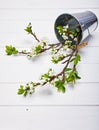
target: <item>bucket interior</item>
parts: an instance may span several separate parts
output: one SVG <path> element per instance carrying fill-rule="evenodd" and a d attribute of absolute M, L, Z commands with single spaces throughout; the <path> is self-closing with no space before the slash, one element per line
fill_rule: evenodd
<path fill-rule="evenodd" d="M 68 26 L 69 30 L 71 31 L 75 30 L 73 31 L 77 30 L 78 32 L 77 39 L 79 40 L 77 41 L 78 43 L 79 44 L 82 38 L 82 30 L 80 25 L 77 19 L 71 15 L 69 14 L 63 14 L 59 16 L 56 20 L 54 26 L 55 33 L 57 38 L 60 42 L 63 42 L 67 41 L 63 39 L 65 38 L 61 37 L 63 36 L 59 34 L 57 27 L 62 26 L 62 27 L 67 26 Z M 72 44 L 75 44 L 75 41 L 73 41 Z"/>

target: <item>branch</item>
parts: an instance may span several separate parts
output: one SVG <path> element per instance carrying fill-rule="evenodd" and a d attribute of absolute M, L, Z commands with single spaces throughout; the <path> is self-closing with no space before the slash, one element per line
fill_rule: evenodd
<path fill-rule="evenodd" d="M 31 32 L 31 34 L 35 39 L 37 42 L 41 42 L 40 41 L 37 37 L 35 33 Z"/>

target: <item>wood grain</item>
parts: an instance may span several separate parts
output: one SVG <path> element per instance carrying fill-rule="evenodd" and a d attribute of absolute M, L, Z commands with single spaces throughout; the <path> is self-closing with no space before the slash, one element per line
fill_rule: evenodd
<path fill-rule="evenodd" d="M 1 124 L 0 125 L 0 129 L 4 130 L 8 130 L 8 128 L 11 130 L 23 130 L 21 129 L 27 130 L 32 128 L 38 130 L 56 130 L 54 129 L 61 130 L 66 130 L 68 127 L 68 130 L 73 130 L 73 129 L 77 130 L 81 129 L 88 130 L 98 130 L 99 111 L 99 107 L 91 107 L 93 106 L 87 107 L 78 107 L 80 106 L 72 107 L 61 107 L 58 106 L 54 107 L 46 107 L 42 106 L 36 107 L 27 107 L 23 106 L 25 107 L 0 107 L 0 120 Z M 6 122 L 6 126 L 5 124 Z"/>
<path fill-rule="evenodd" d="M 80 50 L 81 58 L 82 56 L 81 62 L 78 67 L 79 72 L 82 79 L 78 81 L 74 87 L 71 86 L 73 85 L 67 86 L 67 91 L 65 94 L 57 93 L 56 88 L 47 85 L 43 88 L 39 87 L 36 92 L 32 97 L 29 96 L 26 98 L 17 95 L 17 90 L 20 84 L 24 84 L 32 80 L 37 81 L 41 74 L 46 72 L 51 66 L 58 73 L 63 67 L 59 65 L 53 65 L 50 60 L 51 56 L 49 52 L 45 53 L 41 56 L 32 60 L 28 60 L 25 56 L 12 56 L 10 57 L 5 54 L 5 45 L 11 45 L 15 46 L 19 49 L 28 49 L 34 44 L 35 40 L 31 36 L 26 34 L 24 29 L 30 21 L 33 26 L 33 31 L 41 38 L 44 36 L 48 37 L 52 43 L 58 42 L 55 35 L 54 30 L 54 24 L 55 20 L 60 14 L 65 13 L 71 13 L 80 12 L 88 10 L 94 12 L 99 19 L 99 0 L 81 0 L 83 1 L 75 0 L 53 0 L 24 0 L 4 0 L 0 2 L 0 130 L 62 130 L 99 130 L 99 83 L 99 30 L 99 26 L 97 29 L 92 35 L 85 40 L 88 42 L 88 46 Z"/>
<path fill-rule="evenodd" d="M 71 0 L 67 1 L 69 0 L 61 0 L 63 1 L 59 0 L 58 2 L 55 0 L 56 1 L 50 0 L 51 1 L 47 0 L 41 0 L 43 1 L 35 0 L 37 1 L 33 0 L 21 0 L 21 3 L 20 0 L 15 1 L 11 0 L 3 0 L 2 3 L 1 5 L 0 3 L 0 8 L 57 8 L 55 9 L 60 8 L 99 8 L 99 3 L 98 5 L 99 1 L 97 0 L 90 0 L 92 1 L 88 0 L 87 1 L 85 0 L 81 1 L 77 0 L 73 1 Z"/>
<path fill-rule="evenodd" d="M 24 97 L 22 96 L 17 95 L 17 91 L 20 85 L 21 84 L 25 85 L 23 84 L 25 83 L 0 83 L 0 104 L 1 108 L 3 106 L 28 106 L 47 106 L 58 106 L 56 105 L 62 106 L 60 105 L 65 106 L 71 105 L 78 106 L 87 106 L 92 105 L 96 106 L 97 104 L 99 107 L 99 82 L 97 83 L 78 83 L 74 86 L 70 85 L 67 85 L 67 90 L 65 94 L 57 92 L 56 88 L 51 86 L 47 85 L 46 86 L 37 88 L 35 93 L 31 96 Z"/>

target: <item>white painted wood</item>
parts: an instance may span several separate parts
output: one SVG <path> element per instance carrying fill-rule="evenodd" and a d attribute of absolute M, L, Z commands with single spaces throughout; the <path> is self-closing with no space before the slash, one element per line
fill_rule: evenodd
<path fill-rule="evenodd" d="M 26 34 L 22 28 L 21 32 L 22 31 L 21 33 L 15 32 L 12 34 L 12 31 L 11 33 L 9 32 L 0 34 L 1 38 L 0 36 L 0 47 L 4 48 L 6 45 L 12 45 L 16 47 L 22 47 L 20 48 L 27 47 L 31 47 L 35 42 L 36 44 L 36 42 L 32 36 L 28 35 L 27 36 L 27 32 Z M 39 38 L 40 39 L 44 38 L 42 37 L 47 37 L 49 39 L 50 43 L 57 43 L 58 41 L 55 35 L 53 28 L 51 30 L 52 32 L 51 33 L 49 32 L 43 31 L 45 32 L 40 31 L 42 32 L 35 31 L 37 35 Z M 88 42 L 88 46 L 97 47 L 99 47 L 99 42 L 98 44 L 99 38 L 99 33 L 98 31 L 94 31 L 96 32 L 92 32 L 94 33 L 84 41 L 87 41 Z M 34 30 L 36 30 L 35 28 Z"/>
<path fill-rule="evenodd" d="M 4 47 L 7 44 L 11 44 L 21 47 L 27 47 L 31 46 L 31 43 L 35 42 L 34 38 L 32 36 L 28 35 L 27 34 L 24 30 L 24 28 L 29 24 L 27 23 L 32 22 L 33 27 L 33 31 L 36 32 L 37 36 L 41 39 L 43 37 L 48 37 L 50 42 L 58 42 L 58 41 L 55 35 L 54 30 L 54 23 L 56 18 L 55 16 L 54 20 L 43 20 L 45 19 L 41 20 L 28 20 L 24 21 L 18 20 L 11 20 L 7 21 L 9 20 L 0 21 L 1 24 L 0 25 L 1 30 L 0 31 L 0 47 Z M 92 33 L 92 35 L 88 38 L 85 40 L 89 42 L 89 45 L 87 46 L 99 46 L 98 42 L 99 40 L 99 36 L 98 38 L 99 32 L 99 30 L 98 27 L 96 31 Z"/>
<path fill-rule="evenodd" d="M 48 70 L 49 66 L 53 68 L 58 72 L 63 68 L 59 65 L 53 65 L 50 61 L 50 54 L 46 53 L 36 59 L 32 60 L 32 61 L 23 56 L 17 57 L 12 56 L 10 57 L 5 55 L 5 48 L 4 48 L 6 44 L 10 45 L 11 44 L 17 47 L 21 50 L 23 48 L 30 48 L 35 41 L 31 36 L 29 36 L 24 32 L 24 28 L 27 26 L 28 22 L 31 22 L 33 26 L 33 30 L 38 34 L 39 38 L 45 36 L 49 37 L 51 42 L 58 42 L 55 36 L 54 31 L 54 23 L 57 16 L 63 13 L 72 13 L 84 11 L 89 10 L 93 11 L 99 19 L 99 0 L 81 0 L 83 1 L 75 0 L 53 0 L 55 1 L 49 0 L 13 0 L 0 0 L 0 130 L 31 130 L 29 129 L 38 130 L 74 130 L 98 130 L 99 128 L 98 122 L 99 118 L 99 72 L 98 74 L 99 66 L 99 56 L 98 52 L 99 46 L 99 27 L 87 40 L 90 44 L 85 48 L 80 51 L 82 59 L 81 63 L 78 67 L 79 72 L 82 79 L 78 81 L 74 88 L 67 85 L 67 91 L 65 94 L 57 93 L 55 88 L 48 85 L 43 88 L 38 88 L 35 94 L 31 97 L 24 98 L 23 96 L 18 96 L 16 92 L 20 84 L 24 84 L 32 80 L 37 81 L 40 75 Z"/>
<path fill-rule="evenodd" d="M 85 47 L 80 50 L 79 49 L 80 56 L 81 54 L 81 59 L 80 63 L 83 64 L 87 64 L 85 63 L 90 64 L 99 64 L 99 47 L 95 47 L 87 46 Z M 28 64 L 26 63 L 29 62 L 29 61 L 26 55 L 11 56 L 11 57 L 6 55 L 5 48 L 4 46 L 4 48 L 0 48 L 1 56 L 0 56 L 2 60 L 0 60 L 0 64 L 5 64 L 6 62 L 6 65 L 12 62 L 13 63 L 14 61 L 14 64 L 20 64 L 24 62 L 24 64 Z M 43 63 L 45 59 L 46 61 L 46 65 L 48 62 L 48 65 L 50 60 L 51 62 L 51 55 L 52 57 L 51 51 L 47 51 L 46 53 L 43 53 L 38 57 L 37 56 L 37 60 L 39 60 L 39 57 L 43 60 L 42 64 Z M 28 51 L 30 51 L 30 50 L 32 46 L 29 48 L 23 48 L 25 47 L 21 48 L 16 48 L 20 51 L 22 51 L 24 49 Z M 34 56 L 34 58 L 30 60 L 30 61 L 36 58 Z M 39 63 L 38 66 L 35 68 L 39 68 Z M 33 65 L 35 62 L 37 61 L 33 62 Z M 13 67 L 13 64 L 12 65 Z"/>
<path fill-rule="evenodd" d="M 43 20 L 38 21 L 40 20 L 33 20 L 29 21 L 31 20 L 24 21 L 18 20 L 19 21 L 15 20 L 17 21 L 13 20 L 9 21 L 11 20 L 8 21 L 4 20 L 5 21 L 0 21 L 1 22 L 0 29 L 1 27 L 0 33 L 9 33 L 7 32 L 12 33 L 25 33 L 24 28 L 26 28 L 26 26 L 27 26 L 29 22 L 31 22 L 33 27 L 33 31 L 37 32 L 38 33 L 45 33 L 43 32 L 48 33 L 46 32 L 50 33 L 48 32 L 52 33 L 54 29 L 54 23 L 56 19 L 56 16 L 55 19 L 51 20 L 45 20 L 47 21 Z M 99 29 L 95 30 L 99 32 Z"/>
<path fill-rule="evenodd" d="M 19 0 L 15 1 L 11 0 L 3 0 L 0 5 L 0 8 L 57 8 L 55 9 L 60 8 L 89 8 L 87 7 L 92 8 L 98 8 L 99 6 L 99 1 L 97 0 L 90 0 L 92 1 L 88 0 L 87 1 L 85 0 L 81 1 L 77 0 L 73 1 L 74 0 L 68 0 L 70 1 L 66 0 L 53 0 L 55 1 L 51 0 L 50 1 L 48 0 L 40 0 L 42 1 L 38 0 L 34 1 L 36 0 L 24 0 L 26 1 L 22 0 L 21 1 Z"/>
<path fill-rule="evenodd" d="M 0 129 L 3 130 L 9 130 L 7 129 L 14 130 L 28 130 L 32 129 L 39 130 L 60 130 L 67 130 L 65 129 L 72 130 L 98 130 L 99 126 L 98 119 L 99 121 L 99 107 L 61 107 L 63 106 L 59 107 L 58 106 L 56 107 L 0 107 Z"/>
<path fill-rule="evenodd" d="M 83 12 L 89 10 L 95 13 L 98 18 L 99 16 L 99 10 L 98 8 L 94 9 L 96 8 L 93 9 L 89 8 L 84 9 L 78 8 L 73 9 L 75 8 L 66 9 L 68 8 L 56 8 L 58 9 L 54 8 L 51 9 L 47 8 L 38 9 L 34 8 L 22 9 L 23 8 L 18 9 L 12 8 L 14 9 L 0 9 L 0 17 L 1 15 L 0 20 L 3 21 L 5 20 L 10 21 L 15 21 L 13 22 L 17 21 L 16 22 L 20 20 L 21 21 L 25 21 L 26 23 L 26 19 L 28 22 L 28 20 L 32 21 L 36 21 L 36 20 L 40 22 L 42 20 L 55 20 L 60 14 L 65 13 L 76 13 Z"/>
<path fill-rule="evenodd" d="M 16 106 L 16 105 L 20 106 L 27 105 L 34 105 L 32 106 L 39 105 L 54 105 L 52 106 L 61 105 L 59 106 L 64 105 L 99 105 L 99 83 L 77 83 L 76 85 L 72 86 L 73 85 L 69 85 L 65 88 L 67 88 L 67 92 L 65 94 L 57 92 L 56 88 L 51 86 L 47 85 L 43 87 L 40 87 L 40 86 L 37 88 L 35 93 L 31 96 L 29 96 L 25 97 L 21 95 L 17 95 L 18 87 L 19 89 L 20 84 L 23 84 L 24 86 L 24 83 L 6 83 L 0 83 L 0 106 L 5 105 L 12 106 Z"/>
<path fill-rule="evenodd" d="M 60 72 L 64 66 L 59 64 L 52 64 L 51 60 L 50 62 L 50 57 L 49 55 L 45 53 L 46 54 L 39 57 L 34 58 L 33 60 L 29 60 L 25 57 L 24 56 L 14 57 L 13 56 L 11 57 L 9 56 L 7 60 L 2 58 L 4 60 L 0 60 L 0 72 L 1 76 L 0 78 L 0 82 L 27 82 L 32 80 L 37 81 L 39 79 L 40 75 L 47 72 L 49 68 L 53 68 L 54 69 L 56 73 Z M 87 63 L 80 63 L 78 67 L 78 69 L 79 75 L 83 78 L 79 81 L 82 82 L 99 82 L 99 74 L 98 72 L 99 68 L 99 64 L 94 64 L 94 62 L 93 60 L 93 64 Z M 94 56 L 93 59 L 94 60 Z M 43 66 L 40 66 L 41 65 Z"/>

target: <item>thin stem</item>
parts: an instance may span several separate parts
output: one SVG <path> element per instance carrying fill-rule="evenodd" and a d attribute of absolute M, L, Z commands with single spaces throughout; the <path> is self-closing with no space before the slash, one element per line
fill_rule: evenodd
<path fill-rule="evenodd" d="M 56 53 L 60 52 L 59 51 L 63 46 L 63 44 L 60 44 L 60 46 L 57 50 L 56 48 L 57 52 Z"/>
<path fill-rule="evenodd" d="M 44 49 L 43 48 L 41 52 L 44 52 L 51 49 L 53 47 L 51 46 L 49 47 Z"/>
<path fill-rule="evenodd" d="M 65 63 L 68 62 L 68 60 L 64 60 L 66 61 L 62 62 L 63 65 Z"/>
<path fill-rule="evenodd" d="M 76 50 L 73 50 L 69 58 L 68 57 L 68 62 L 67 63 L 61 72 L 56 75 L 53 75 L 50 80 L 49 82 L 50 82 L 56 78 L 61 75 L 63 75 L 63 81 L 65 77 L 65 70 L 68 66 L 73 55 L 75 51 Z M 44 85 L 46 84 L 45 82 Z"/>
<path fill-rule="evenodd" d="M 37 42 L 41 42 L 40 41 L 37 37 L 35 33 L 31 32 L 31 34 L 35 39 Z"/>
<path fill-rule="evenodd" d="M 64 43 L 65 42 L 61 42 L 57 43 L 53 44 L 55 43 L 51 44 L 49 44 L 49 46 L 53 46 L 56 47 L 54 46 L 58 47 L 59 45 Z"/>
<path fill-rule="evenodd" d="M 23 52 L 17 52 L 20 54 L 26 54 L 26 55 L 31 53 L 29 52 L 25 52 L 21 51 Z"/>
<path fill-rule="evenodd" d="M 47 45 L 50 47 L 42 49 L 42 51 L 40 53 L 44 52 L 51 49 L 52 47 L 56 48 L 62 44 L 63 43 L 59 43 L 55 44 L 51 44 Z M 57 51 L 61 50 L 59 49 L 63 47 L 61 46 L 62 47 L 58 48 L 59 50 Z"/>
<path fill-rule="evenodd" d="M 62 74 L 68 66 L 73 55 L 75 51 L 76 50 L 73 50 L 69 58 L 68 59 L 67 63 L 63 69 L 62 72 L 59 73 L 58 76 Z"/>

